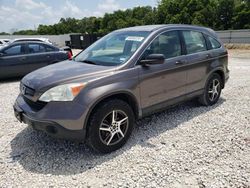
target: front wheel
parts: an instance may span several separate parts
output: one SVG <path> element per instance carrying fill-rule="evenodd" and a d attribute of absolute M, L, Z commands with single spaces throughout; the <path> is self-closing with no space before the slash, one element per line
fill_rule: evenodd
<path fill-rule="evenodd" d="M 132 132 L 134 124 L 134 114 L 130 106 L 125 102 L 121 100 L 116 99 L 114 100 L 107 101 L 99 105 L 97 109 L 93 113 L 90 118 L 88 126 L 88 143 L 93 149 L 98 151 L 102 153 L 108 153 L 116 150 L 123 146 L 126 142 L 130 136 Z"/>
<path fill-rule="evenodd" d="M 213 105 L 218 102 L 219 99 L 221 94 L 222 86 L 222 80 L 219 74 L 215 73 L 209 77 L 209 78 L 206 84 L 204 92 L 202 96 L 200 96 L 199 101 L 202 105 L 209 106 Z"/>

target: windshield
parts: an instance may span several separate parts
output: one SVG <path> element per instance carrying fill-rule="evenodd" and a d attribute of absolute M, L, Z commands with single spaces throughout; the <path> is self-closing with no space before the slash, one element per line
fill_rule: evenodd
<path fill-rule="evenodd" d="M 79 54 L 74 58 L 75 61 L 94 64 L 98 65 L 107 66 L 116 66 L 124 63 L 128 61 L 128 60 L 135 52 L 138 49 L 145 39 L 149 34 L 149 32 L 127 31 L 119 32 L 114 32 L 104 37 Z"/>

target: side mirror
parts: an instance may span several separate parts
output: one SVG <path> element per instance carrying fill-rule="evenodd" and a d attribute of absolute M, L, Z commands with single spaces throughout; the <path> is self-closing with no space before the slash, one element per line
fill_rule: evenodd
<path fill-rule="evenodd" d="M 4 53 L 0 52 L 0 57 L 4 56 Z"/>
<path fill-rule="evenodd" d="M 143 65 L 148 65 L 163 64 L 165 61 L 165 56 L 162 54 L 152 54 L 148 56 L 144 59 L 140 61 L 140 64 Z"/>

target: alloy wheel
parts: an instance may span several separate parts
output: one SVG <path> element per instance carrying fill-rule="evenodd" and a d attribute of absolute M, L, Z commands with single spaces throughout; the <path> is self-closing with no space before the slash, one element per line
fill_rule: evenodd
<path fill-rule="evenodd" d="M 208 97 L 211 102 L 215 101 L 218 97 L 220 93 L 221 88 L 220 83 L 221 82 L 217 79 L 213 79 L 210 83 L 209 85 L 208 96 Z"/>
<path fill-rule="evenodd" d="M 113 111 L 106 115 L 102 121 L 102 122 L 99 128 L 99 135 L 102 142 L 106 145 L 111 146 L 109 145 L 114 145 L 118 143 L 123 139 L 126 134 L 128 129 L 129 121 L 128 117 L 126 113 L 120 110 L 113 110 Z"/>

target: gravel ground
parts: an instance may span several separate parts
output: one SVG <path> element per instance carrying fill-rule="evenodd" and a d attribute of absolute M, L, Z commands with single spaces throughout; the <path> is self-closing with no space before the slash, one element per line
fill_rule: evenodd
<path fill-rule="evenodd" d="M 18 93 L 18 81 L 0 82 L 0 183 L 0 187 L 74 187 L 196 187 L 250 187 L 250 56 L 250 51 L 230 51 L 230 61 L 231 77 L 226 87 L 218 104 L 212 107 L 202 107 L 192 101 L 186 103 L 146 118 L 138 122 L 131 138 L 123 148 L 113 153 L 106 155 L 100 155 L 88 150 L 83 144 L 74 143 L 51 138 L 42 133 L 38 133 L 20 123 L 14 118 L 12 106 Z"/>

